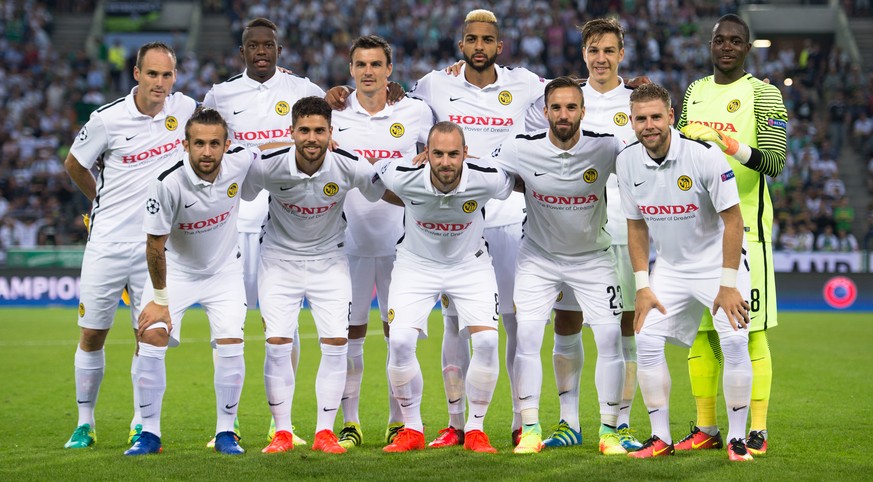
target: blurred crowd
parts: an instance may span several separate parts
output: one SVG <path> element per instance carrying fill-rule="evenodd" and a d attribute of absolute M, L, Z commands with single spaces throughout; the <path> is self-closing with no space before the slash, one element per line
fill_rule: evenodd
<path fill-rule="evenodd" d="M 326 88 L 351 83 L 348 68 L 348 47 L 356 35 L 379 34 L 394 46 L 393 80 L 410 89 L 416 80 L 431 70 L 449 66 L 458 59 L 457 41 L 465 13 L 475 8 L 488 7 L 499 15 L 504 50 L 498 60 L 502 65 L 523 66 L 543 76 L 571 75 L 587 77 L 576 26 L 599 16 L 614 16 L 626 30 L 624 61 L 618 73 L 628 79 L 642 74 L 670 89 L 678 113 L 687 84 L 712 72 L 708 43 L 710 26 L 719 15 L 736 11 L 735 2 L 664 0 L 523 0 L 473 1 L 434 0 L 427 2 L 372 0 L 366 3 L 353 0 L 218 0 L 205 3 L 209 10 L 229 15 L 233 45 L 237 45 L 246 21 L 262 15 L 279 24 L 283 50 L 278 63 Z M 49 43 L 54 18 L 46 2 L 29 0 L 0 0 L 0 121 L 4 127 L 0 133 L 0 262 L 8 246 L 83 244 L 86 234 L 80 216 L 91 207 L 65 174 L 62 163 L 75 134 L 93 109 L 126 93 L 135 52 L 113 55 L 114 45 L 102 45 L 95 59 L 88 56 L 83 47 L 63 55 Z M 783 173 L 771 183 L 776 221 L 773 246 L 785 250 L 851 251 L 873 243 L 873 232 L 859 242 L 851 233 L 856 214 L 848 202 L 846 188 L 836 161 L 848 145 L 870 162 L 867 186 L 873 193 L 873 80 L 836 47 L 826 50 L 810 41 L 801 50 L 788 48 L 755 49 L 747 61 L 747 70 L 781 88 L 790 117 L 788 162 Z M 179 51 L 177 89 L 200 100 L 211 86 L 245 69 L 237 51 L 215 52 L 204 46 L 198 55 Z M 872 226 L 873 206 L 868 213 L 857 213 Z M 869 8 L 852 2 L 853 11 Z"/>

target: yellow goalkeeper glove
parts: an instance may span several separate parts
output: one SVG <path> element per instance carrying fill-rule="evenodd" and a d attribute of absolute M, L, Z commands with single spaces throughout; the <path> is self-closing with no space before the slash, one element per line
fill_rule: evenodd
<path fill-rule="evenodd" d="M 126 286 L 123 290 L 121 297 L 123 302 L 128 306 L 132 305 L 131 304 L 130 297 L 128 291 Z M 89 214 L 82 214 L 83 222 L 85 226 L 88 233 L 90 233 L 90 219 Z"/>
<path fill-rule="evenodd" d="M 740 147 L 739 142 L 732 138 L 717 130 L 700 123 L 692 123 L 683 127 L 681 131 L 685 136 L 691 139 L 712 142 L 716 144 L 722 151 L 728 155 L 733 156 L 737 153 Z"/>

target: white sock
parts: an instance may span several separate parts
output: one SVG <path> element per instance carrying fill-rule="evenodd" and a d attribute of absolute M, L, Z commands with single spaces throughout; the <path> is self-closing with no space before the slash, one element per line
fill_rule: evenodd
<path fill-rule="evenodd" d="M 93 430 L 95 426 L 94 411 L 105 368 L 105 353 L 102 348 L 92 352 L 85 352 L 78 346 L 74 358 L 75 380 L 78 414 L 78 425 L 89 424 Z"/>
<path fill-rule="evenodd" d="M 625 364 L 625 378 L 618 418 L 617 422 L 619 426 L 624 425 L 629 426 L 629 418 L 633 401 L 637 388 L 637 351 L 636 340 L 634 336 L 622 336 L 622 353 Z"/>
<path fill-rule="evenodd" d="M 744 336 L 735 336 L 728 335 L 719 337 L 724 359 L 723 387 L 729 424 L 726 442 L 735 439 L 744 439 L 752 387 L 752 368 L 748 348 L 748 338 Z"/>
<path fill-rule="evenodd" d="M 388 423 L 403 422 L 403 416 L 401 412 L 399 403 L 394 395 L 393 388 L 391 384 L 388 369 L 390 362 L 390 341 L 388 337 L 385 337 L 387 355 L 385 368 L 386 378 L 389 381 L 388 386 L 388 396 L 389 414 Z"/>
<path fill-rule="evenodd" d="M 499 374 L 499 352 L 498 348 L 499 338 L 497 330 L 487 330 L 471 334 L 473 353 L 468 371 L 466 375 L 466 391 L 468 395 L 470 408 L 470 415 L 464 427 L 465 432 L 484 429 L 484 419 L 493 396 Z"/>
<path fill-rule="evenodd" d="M 291 354 L 291 363 L 292 369 L 295 375 L 299 364 L 301 346 L 300 342 L 299 329 L 299 324 L 293 336 L 292 343 L 293 348 Z"/>
<path fill-rule="evenodd" d="M 142 421 L 141 412 L 139 406 L 139 397 L 135 377 L 137 368 L 138 356 L 136 352 L 134 352 L 131 362 L 131 369 L 130 371 L 131 375 L 133 398 L 133 416 L 130 423 L 130 429 L 133 430 L 138 424 L 141 425 Z"/>
<path fill-rule="evenodd" d="M 291 417 L 293 397 L 295 386 L 295 373 L 288 368 L 293 351 L 293 344 L 277 344 L 265 343 L 265 351 L 264 376 L 267 399 L 269 408 L 276 425 L 276 431 L 291 431 L 292 421 Z"/>
<path fill-rule="evenodd" d="M 160 422 L 163 397 L 166 389 L 166 375 L 165 358 L 167 347 L 160 347 L 140 342 L 135 381 L 139 397 L 139 408 L 141 412 L 143 432 L 149 432 L 161 438 Z"/>
<path fill-rule="evenodd" d="M 316 377 L 316 395 L 318 410 L 316 433 L 325 430 L 333 430 L 335 419 L 340 405 L 346 377 L 348 344 L 338 346 L 321 343 L 321 359 Z"/>
<path fill-rule="evenodd" d="M 597 324 L 591 326 L 597 349 L 597 358 L 595 370 L 595 384 L 598 394 L 602 424 L 612 427 L 616 427 L 622 391 L 624 384 L 625 366 L 621 351 L 621 343 L 620 326 L 616 324 Z"/>
<path fill-rule="evenodd" d="M 505 361 L 507 372 L 509 375 L 511 394 L 513 417 L 511 428 L 513 431 L 521 427 L 521 421 L 520 408 L 518 407 L 517 384 L 515 377 L 514 367 L 517 348 L 517 335 L 518 325 L 515 313 L 500 314 L 501 315 L 506 334 L 506 344 Z"/>
<path fill-rule="evenodd" d="M 215 352 L 215 365 L 214 384 L 216 396 L 217 415 L 216 428 L 216 433 L 233 431 L 235 419 L 238 411 L 241 393 L 245 376 L 244 343 L 228 344 L 217 345 Z"/>
<path fill-rule="evenodd" d="M 584 352 L 580 333 L 565 336 L 554 334 L 553 362 L 554 372 L 559 398 L 561 419 L 568 423 L 570 427 L 580 432 L 579 417 L 579 400 L 581 373 L 584 362 Z"/>
<path fill-rule="evenodd" d="M 348 339 L 347 368 L 346 380 L 341 400 L 344 418 L 344 422 L 359 422 L 359 408 L 362 377 L 364 369 L 364 361 L 363 352 L 364 338 Z"/>
<path fill-rule="evenodd" d="M 519 321 L 518 326 L 518 338 L 514 371 L 515 377 L 518 382 L 518 398 L 523 424 L 527 425 L 536 424 L 539 420 L 538 413 L 540 396 L 542 387 L 542 363 L 540 355 L 545 324 L 545 320 L 540 321 Z"/>
<path fill-rule="evenodd" d="M 638 348 L 638 376 L 640 389 L 649 414 L 652 429 L 652 433 L 668 444 L 672 443 L 669 421 L 669 400 L 671 385 L 671 380 L 664 352 L 665 338 L 660 335 L 651 335 L 642 333 L 636 335 Z"/>
<path fill-rule="evenodd" d="M 450 418 L 449 425 L 459 429 L 465 425 L 465 418 L 464 414 L 466 406 L 465 387 L 465 375 L 469 367 L 470 359 L 469 342 L 459 334 L 459 321 L 457 316 L 444 316 L 445 325 L 442 349 L 442 362 L 444 386 L 448 404 L 448 410 Z"/>
<path fill-rule="evenodd" d="M 407 328 L 392 328 L 390 340 L 390 359 L 388 369 L 389 379 L 395 396 L 399 404 L 405 426 L 408 429 L 424 432 L 423 424 L 420 411 L 423 389 L 423 380 L 420 366 L 416 356 L 416 346 L 418 335 L 418 330 L 406 327 Z"/>

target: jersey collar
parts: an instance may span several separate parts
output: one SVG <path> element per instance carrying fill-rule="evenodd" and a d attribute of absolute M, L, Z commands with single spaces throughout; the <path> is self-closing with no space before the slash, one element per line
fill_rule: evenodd
<path fill-rule="evenodd" d="M 391 116 L 394 110 L 394 106 L 386 102 L 384 108 L 378 113 L 371 115 L 367 110 L 363 108 L 355 93 L 349 96 L 349 107 L 355 112 L 371 118 L 386 118 Z"/>
<path fill-rule="evenodd" d="M 679 131 L 672 127 L 670 127 L 671 143 L 667 154 L 663 162 L 660 166 L 654 161 L 645 149 L 645 148 L 641 143 L 644 153 L 645 164 L 649 167 L 657 168 L 666 165 L 669 161 L 674 163 L 678 160 L 681 149 L 680 143 L 682 142 Z"/>
<path fill-rule="evenodd" d="M 288 160 L 291 174 L 301 179 L 309 179 L 319 177 L 323 173 L 327 173 L 331 171 L 334 163 L 333 155 L 332 151 L 328 151 L 322 164 L 318 170 L 311 176 L 304 173 L 299 170 L 296 164 L 296 151 L 294 146 L 292 146 L 288 154 Z"/>
<path fill-rule="evenodd" d="M 461 175 L 460 181 L 454 190 L 448 193 L 444 193 L 435 188 L 432 183 L 430 167 L 422 171 L 425 171 L 424 178 L 424 186 L 427 191 L 438 196 L 446 196 L 461 193 L 466 191 L 466 190 L 470 168 L 466 165 L 467 161 L 465 160 Z"/>
<path fill-rule="evenodd" d="M 461 66 L 461 71 L 458 77 L 463 80 L 465 85 L 471 88 L 483 91 L 487 91 L 497 89 L 503 85 L 503 81 L 505 77 L 506 68 L 495 63 L 494 65 L 497 77 L 496 81 L 482 88 L 480 88 L 466 80 L 465 73 L 467 65 L 465 64 Z"/>
<path fill-rule="evenodd" d="M 193 186 L 197 186 L 206 187 L 210 186 L 214 184 L 213 182 L 209 182 L 202 179 L 194 172 L 188 153 L 186 152 L 183 156 L 183 168 L 186 176 Z M 219 178 L 221 174 L 221 168 L 219 165 Z M 219 180 L 217 176 L 216 181 Z"/>
<path fill-rule="evenodd" d="M 586 82 L 585 87 L 586 85 L 585 93 L 586 97 L 590 95 L 595 98 L 611 99 L 615 97 L 621 93 L 628 88 L 626 86 L 622 77 L 618 75 L 619 84 L 614 88 L 604 93 L 598 92 L 591 84 L 590 80 Z"/>
<path fill-rule="evenodd" d="M 125 104 L 132 118 L 144 118 L 156 120 L 164 120 L 167 116 L 167 100 L 165 99 L 164 103 L 160 112 L 153 117 L 151 117 L 141 112 L 137 107 L 135 103 L 135 96 L 139 86 L 134 86 L 125 98 Z M 170 99 L 168 94 L 167 99 Z"/>
<path fill-rule="evenodd" d="M 247 75 L 247 69 L 245 69 L 242 74 L 242 78 L 246 85 L 251 88 L 255 90 L 264 89 L 271 89 L 278 86 L 280 81 L 279 78 L 281 73 L 277 70 L 271 78 L 266 81 L 262 83 L 255 80 L 251 78 Z"/>

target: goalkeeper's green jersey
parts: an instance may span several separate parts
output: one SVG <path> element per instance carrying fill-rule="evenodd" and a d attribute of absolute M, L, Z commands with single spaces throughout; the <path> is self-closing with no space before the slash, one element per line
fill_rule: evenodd
<path fill-rule="evenodd" d="M 743 77 L 730 84 L 717 84 L 711 75 L 691 83 L 687 90 L 677 128 L 681 128 L 690 123 L 703 123 L 759 151 L 753 152 L 752 159 L 745 166 L 730 156 L 726 156 L 736 176 L 747 240 L 757 242 L 772 242 L 773 210 L 765 176 L 777 176 L 784 166 L 786 155 L 787 112 L 779 89 L 746 73 Z"/>

